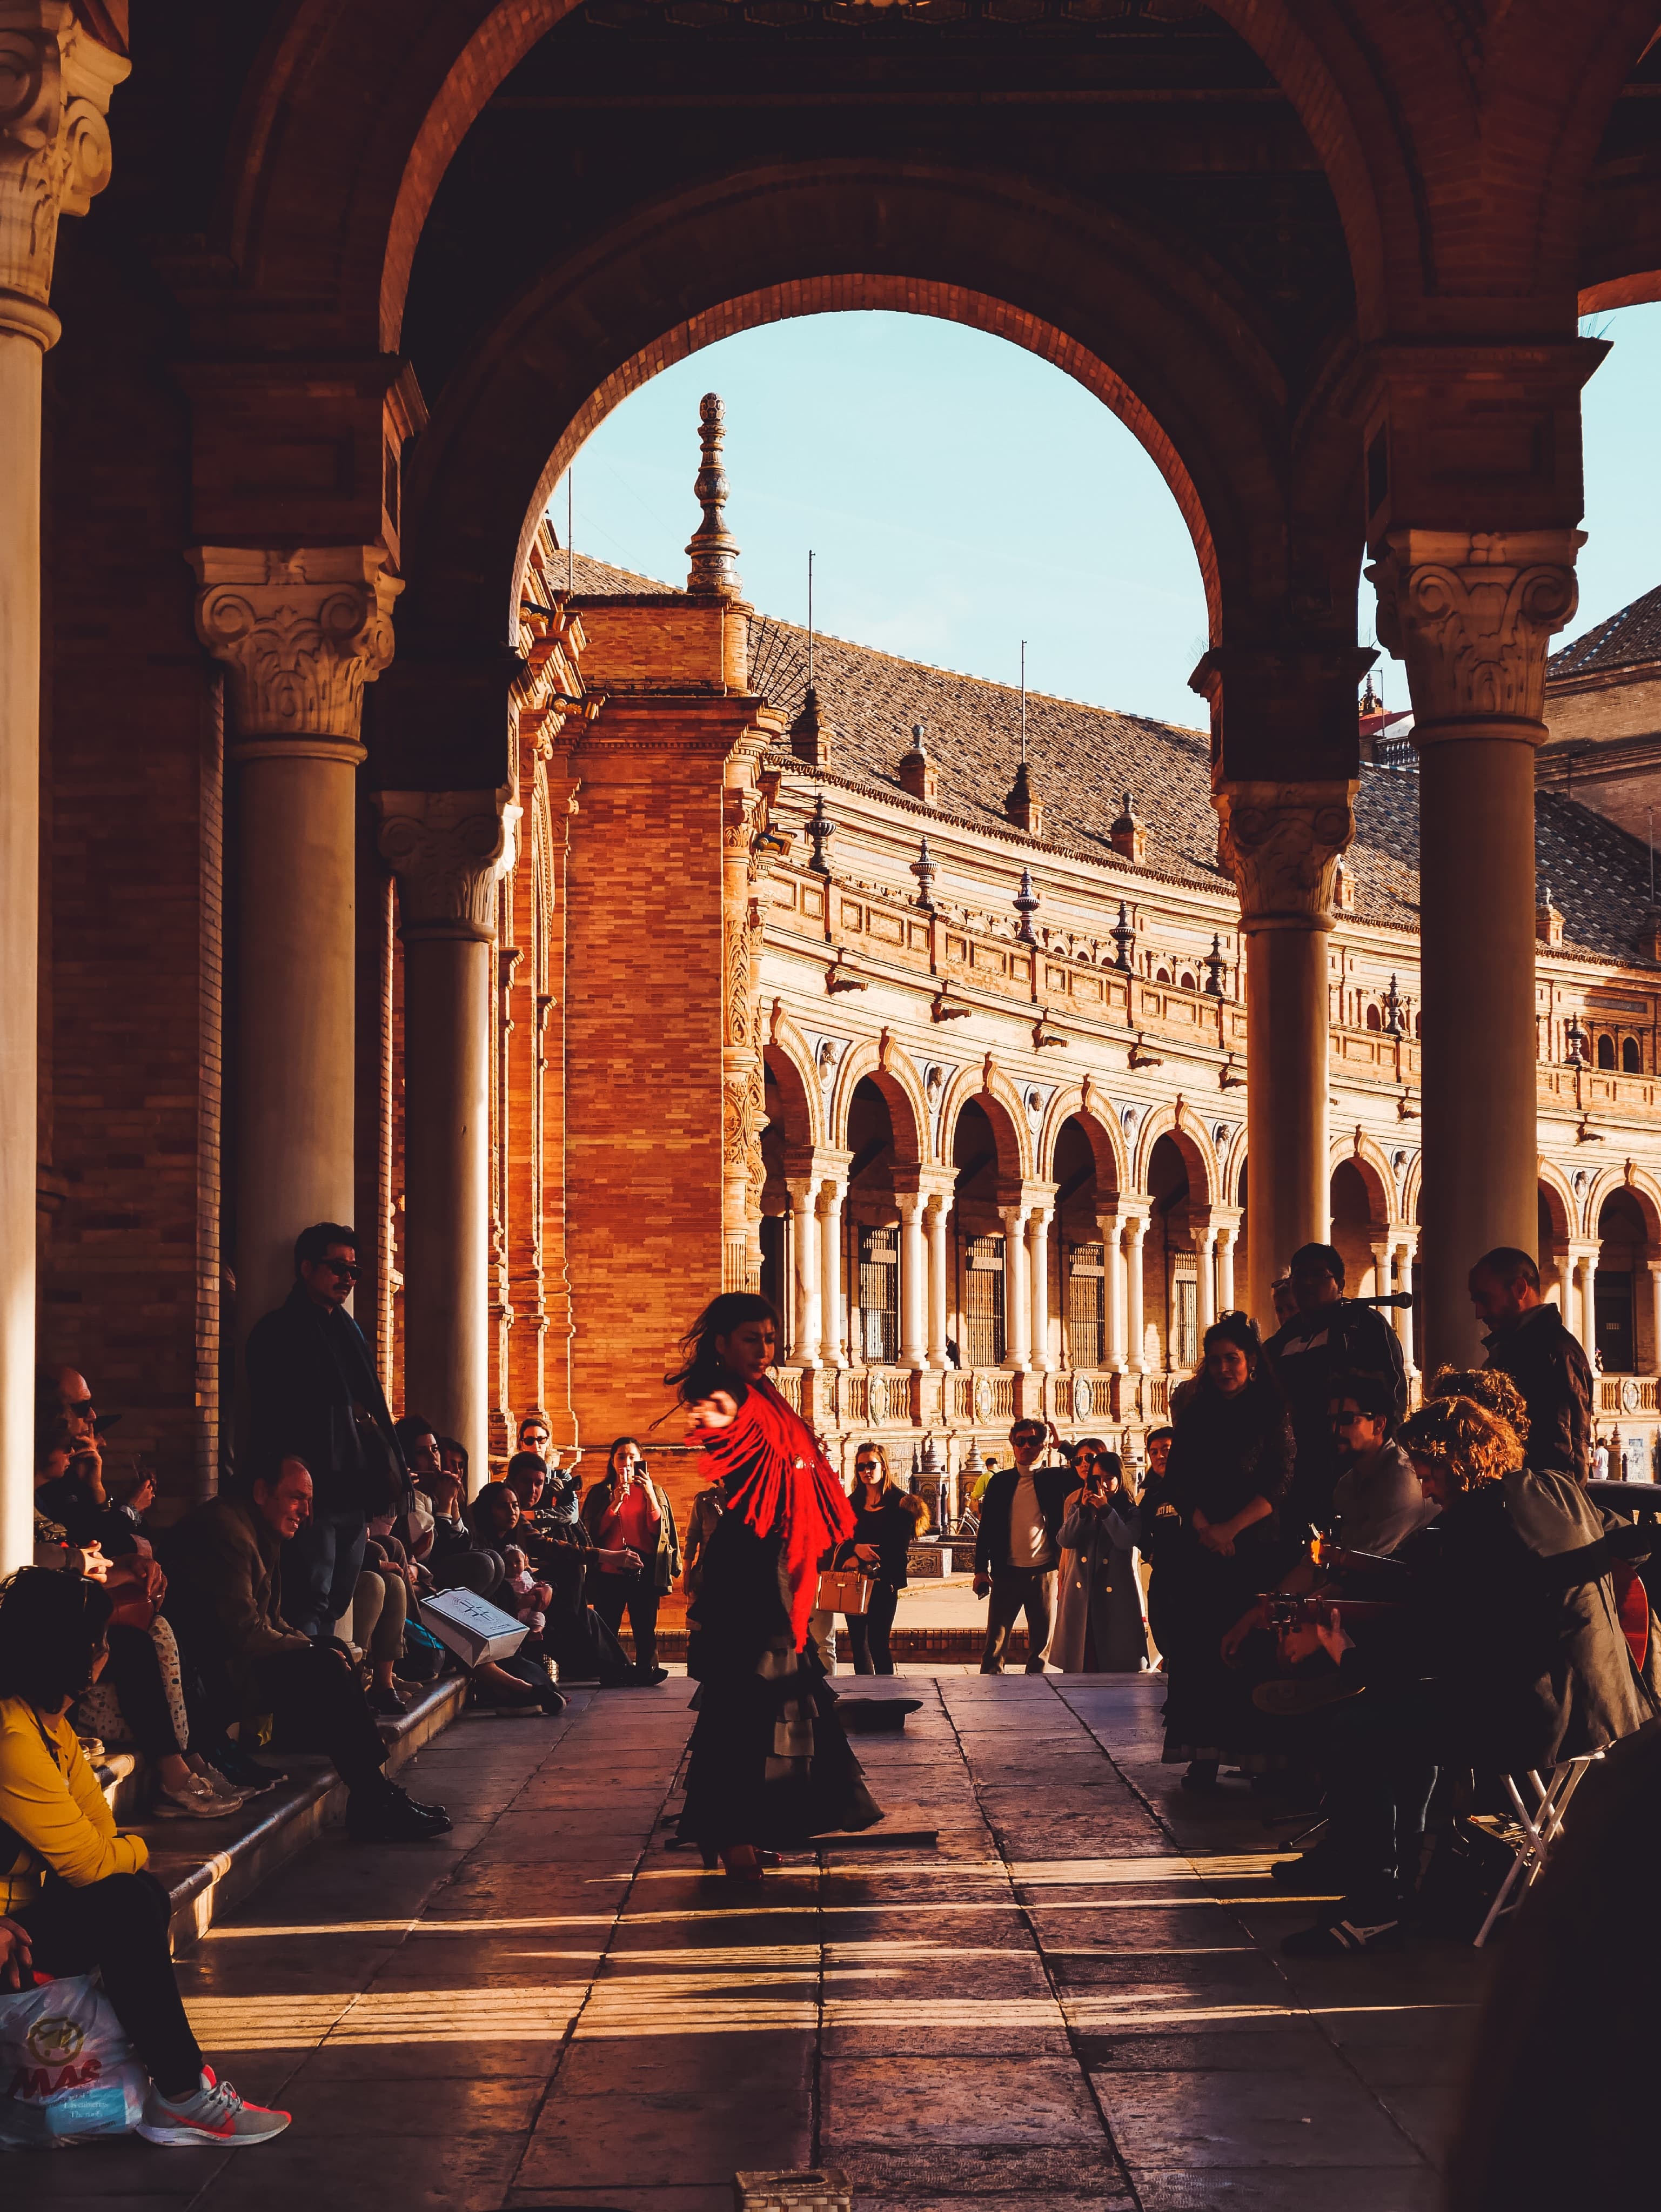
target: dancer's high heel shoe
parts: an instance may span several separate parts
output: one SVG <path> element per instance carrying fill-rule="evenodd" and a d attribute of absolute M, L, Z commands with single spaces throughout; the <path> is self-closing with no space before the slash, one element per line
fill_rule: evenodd
<path fill-rule="evenodd" d="M 759 1883 L 764 1878 L 763 1856 L 755 1845 L 748 1844 L 724 1847 L 719 1854 L 728 1879 L 751 1883 Z"/>

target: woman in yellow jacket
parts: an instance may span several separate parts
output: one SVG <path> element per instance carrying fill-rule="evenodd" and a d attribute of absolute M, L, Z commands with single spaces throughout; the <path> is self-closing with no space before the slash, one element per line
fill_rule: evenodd
<path fill-rule="evenodd" d="M 141 1838 L 120 1833 L 67 1717 L 72 1703 L 103 1671 L 111 1602 L 100 1585 L 37 1567 L 25 1567 L 0 1586 L 0 1986 L 20 1987 L 30 1972 L 53 1978 L 100 1972 L 105 1993 L 153 2081 L 138 2132 L 162 2145 L 216 2143 L 228 2148 L 268 2140 L 289 2126 L 289 2115 L 249 2106 L 204 2065 L 180 2000 L 168 1950 L 170 1899 L 160 1882 L 145 1870 L 148 1847 Z"/>

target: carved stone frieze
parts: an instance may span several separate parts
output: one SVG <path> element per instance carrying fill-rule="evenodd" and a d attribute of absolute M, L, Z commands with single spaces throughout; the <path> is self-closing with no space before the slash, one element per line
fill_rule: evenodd
<path fill-rule="evenodd" d="M 393 653 L 392 606 L 403 582 L 385 571 L 386 555 L 379 547 L 338 547 L 295 550 L 201 547 L 189 556 L 199 581 L 195 622 L 204 646 L 227 665 L 234 726 L 238 738 L 320 737 L 353 744 L 359 737 L 363 687 L 388 665 Z"/>
<path fill-rule="evenodd" d="M 1390 533 L 1386 553 L 1366 572 L 1378 589 L 1378 638 L 1407 667 L 1415 716 L 1415 742 L 1439 721 L 1500 719 L 1542 725 L 1548 641 L 1573 617 L 1578 597 L 1573 557 L 1585 533 L 1567 530 L 1485 534 L 1405 530 Z"/>
<path fill-rule="evenodd" d="M 1335 864 L 1354 835 L 1351 783 L 1300 784 L 1252 781 L 1225 785 L 1214 798 L 1220 822 L 1220 856 L 1235 879 L 1241 903 L 1242 927 L 1329 926 Z"/>
<path fill-rule="evenodd" d="M 0 0 L 0 319 L 49 344 L 58 326 L 48 313 L 28 313 L 25 302 L 44 310 L 51 291 L 58 220 L 62 216 L 84 214 L 111 179 L 113 150 L 106 117 L 111 94 L 130 73 L 131 62 L 90 38 L 68 0 Z"/>
<path fill-rule="evenodd" d="M 500 791 L 383 792 L 375 795 L 381 819 L 378 848 L 399 879 L 401 933 L 406 937 L 462 937 L 489 942 L 496 938 L 496 883 L 514 865 L 515 832 L 520 811 Z"/>

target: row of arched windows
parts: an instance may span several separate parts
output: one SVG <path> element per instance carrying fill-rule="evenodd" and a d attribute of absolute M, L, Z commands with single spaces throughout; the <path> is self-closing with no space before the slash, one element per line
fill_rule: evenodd
<path fill-rule="evenodd" d="M 1599 1033 L 1597 1041 L 1597 1065 L 1601 1069 L 1640 1075 L 1643 1071 L 1641 1046 L 1638 1036 L 1628 1035 L 1618 1041 L 1613 1033 Z"/>

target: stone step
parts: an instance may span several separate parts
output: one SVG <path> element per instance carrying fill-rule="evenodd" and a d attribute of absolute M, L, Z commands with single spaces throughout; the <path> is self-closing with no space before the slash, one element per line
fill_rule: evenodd
<path fill-rule="evenodd" d="M 148 1778 L 132 1753 L 108 1753 L 94 1770 L 122 1826 L 143 1837 L 149 1847 L 149 1867 L 171 1893 L 173 1942 L 176 1953 L 192 1947 L 217 1916 L 248 1898 L 259 1885 L 344 1814 L 348 1793 L 326 1760 L 316 1755 L 285 1752 L 265 1755 L 266 1763 L 286 1769 L 289 1779 L 222 1820 L 148 1818 L 140 1808 L 149 1798 Z M 467 1687 L 464 1677 L 453 1676 L 411 1694 L 408 1713 L 378 1723 L 389 1748 L 386 1771 L 393 1776 L 461 1711 Z"/>

